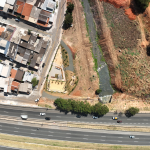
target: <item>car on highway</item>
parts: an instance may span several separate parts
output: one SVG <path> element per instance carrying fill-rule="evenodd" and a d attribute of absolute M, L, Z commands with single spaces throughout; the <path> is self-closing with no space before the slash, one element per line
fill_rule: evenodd
<path fill-rule="evenodd" d="M 27 120 L 28 119 L 28 115 L 22 114 L 21 117 L 23 120 Z"/>
<path fill-rule="evenodd" d="M 36 102 L 40 101 L 39 100 L 39 98 L 34 101 Z"/>
<path fill-rule="evenodd" d="M 81 115 L 76 115 L 77 118 L 81 118 Z"/>
<path fill-rule="evenodd" d="M 118 120 L 117 123 L 122 123 L 122 121 L 120 120 Z"/>
<path fill-rule="evenodd" d="M 132 138 L 132 139 L 136 137 L 132 135 L 128 137 L 131 138 Z"/>
<path fill-rule="evenodd" d="M 119 118 L 117 117 L 112 117 L 113 120 L 117 120 Z"/>
<path fill-rule="evenodd" d="M 40 116 L 42 116 L 46 115 L 46 113 L 40 113 Z"/>
<path fill-rule="evenodd" d="M 98 117 L 97 116 L 93 116 L 93 119 L 97 119 Z"/>
<path fill-rule="evenodd" d="M 48 117 L 45 117 L 45 120 L 50 120 L 52 118 Z"/>

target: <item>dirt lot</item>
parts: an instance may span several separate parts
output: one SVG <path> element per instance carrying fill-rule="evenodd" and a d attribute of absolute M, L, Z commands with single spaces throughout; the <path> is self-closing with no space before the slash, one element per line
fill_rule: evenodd
<path fill-rule="evenodd" d="M 99 88 L 99 79 L 96 72 L 94 70 L 94 64 L 91 51 L 91 46 L 86 28 L 85 23 L 85 18 L 82 6 L 80 1 L 78 0 L 73 0 L 73 2 L 75 6 L 73 13 L 73 27 L 69 28 L 71 29 L 65 30 L 63 32 L 63 39 L 65 43 L 69 46 L 75 55 L 74 60 L 75 72 L 79 79 L 78 84 L 75 89 L 71 94 L 73 96 L 94 97 L 95 95 L 95 90 Z"/>

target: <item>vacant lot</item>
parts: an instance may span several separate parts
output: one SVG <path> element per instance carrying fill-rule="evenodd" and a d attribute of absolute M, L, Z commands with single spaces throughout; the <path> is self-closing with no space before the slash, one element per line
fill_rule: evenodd
<path fill-rule="evenodd" d="M 129 19 L 125 14 L 123 9 L 119 9 L 114 7 L 113 5 L 108 3 L 102 2 L 103 3 L 104 13 L 107 20 L 108 25 L 111 31 L 112 38 L 115 46 L 116 48 L 120 48 L 122 49 L 126 48 L 130 48 L 131 51 L 133 49 L 131 48 L 136 48 L 138 43 L 137 39 L 139 39 L 141 38 L 141 34 L 139 29 L 138 28 L 137 23 L 138 22 L 129 20 Z"/>

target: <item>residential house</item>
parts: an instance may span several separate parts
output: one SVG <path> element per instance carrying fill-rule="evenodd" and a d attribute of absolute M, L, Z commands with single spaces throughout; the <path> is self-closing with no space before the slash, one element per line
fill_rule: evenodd
<path fill-rule="evenodd" d="M 15 79 L 15 77 L 17 73 L 18 68 L 13 68 L 12 70 L 11 68 L 10 77 L 13 79 Z"/>
<path fill-rule="evenodd" d="M 10 72 L 12 68 L 12 66 L 6 64 L 2 64 L 1 66 L 0 64 L 0 69 L 1 73 L 0 71 L 0 76 L 1 76 L 6 78 L 10 76 Z"/>
<path fill-rule="evenodd" d="M 23 79 L 24 82 L 31 82 L 34 77 L 34 74 L 33 74 L 29 72 L 25 72 Z"/>
<path fill-rule="evenodd" d="M 0 53 L 6 55 L 7 52 L 10 44 L 10 42 L 1 38 L 0 39 Z"/>
<path fill-rule="evenodd" d="M 19 69 L 18 68 L 16 75 L 14 79 L 21 82 L 23 78 L 24 74 L 24 71 L 23 71 Z"/>
<path fill-rule="evenodd" d="M 55 2 L 52 0 L 45 0 L 41 7 L 41 9 L 51 12 L 53 12 L 55 10 L 56 6 L 56 2 Z"/>
<path fill-rule="evenodd" d="M 3 10 L 4 6 L 5 6 L 6 0 L 0 0 L 0 10 Z"/>
<path fill-rule="evenodd" d="M 18 94 L 19 90 L 20 83 L 15 81 L 12 81 L 11 88 L 11 92 L 16 93 L 14 94 Z"/>
<path fill-rule="evenodd" d="M 21 83 L 19 89 L 20 94 L 21 93 L 30 94 L 32 91 L 32 84 L 27 82 L 23 83 Z"/>

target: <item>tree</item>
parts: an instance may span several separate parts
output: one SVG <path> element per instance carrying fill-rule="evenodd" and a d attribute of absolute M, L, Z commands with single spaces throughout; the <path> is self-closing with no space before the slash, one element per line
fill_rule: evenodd
<path fill-rule="evenodd" d="M 139 109 L 136 107 L 131 107 L 127 110 L 127 114 L 128 112 L 130 116 L 133 116 L 139 112 Z"/>
<path fill-rule="evenodd" d="M 97 95 L 101 93 L 102 90 L 101 89 L 97 89 L 95 93 L 97 94 Z"/>
<path fill-rule="evenodd" d="M 31 82 L 34 88 L 38 83 L 38 80 L 34 77 Z"/>
<path fill-rule="evenodd" d="M 95 104 L 95 105 L 92 110 L 94 111 L 92 113 L 96 116 L 102 116 L 109 112 L 109 108 L 105 105 L 103 105 L 102 103 L 99 103 Z"/>
<path fill-rule="evenodd" d="M 67 14 L 66 14 L 64 22 L 64 26 L 67 28 L 70 27 L 73 21 L 73 18 L 71 14 L 69 13 Z"/>
<path fill-rule="evenodd" d="M 144 10 L 148 7 L 150 0 L 135 0 L 135 1 L 139 8 L 143 11 L 146 11 Z"/>
<path fill-rule="evenodd" d="M 71 3 L 67 6 L 67 9 L 66 14 L 68 14 L 68 13 L 72 14 L 72 12 L 74 9 L 74 5 L 75 4 Z"/>

